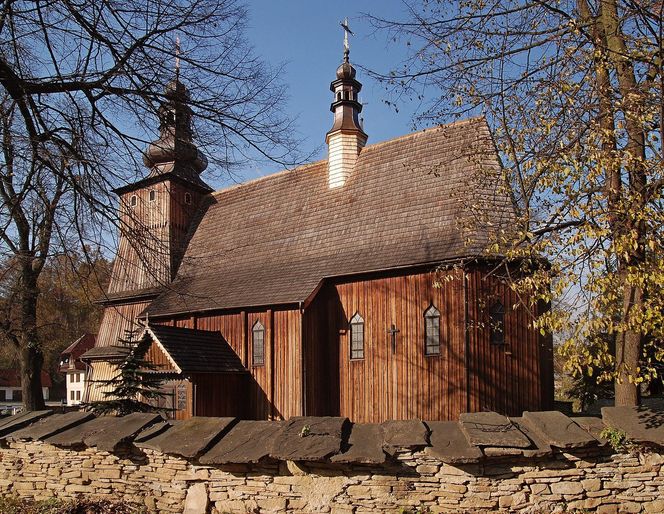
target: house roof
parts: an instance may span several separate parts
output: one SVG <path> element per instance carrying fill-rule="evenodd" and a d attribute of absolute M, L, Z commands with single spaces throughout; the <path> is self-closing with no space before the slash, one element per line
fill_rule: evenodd
<path fill-rule="evenodd" d="M 208 331 L 160 325 L 149 324 L 142 337 L 150 336 L 158 344 L 180 373 L 187 374 L 194 373 L 245 372 L 246 370 L 238 356 L 218 331 Z"/>
<path fill-rule="evenodd" d="M 80 360 L 80 356 L 95 345 L 96 338 L 95 334 L 86 333 L 76 340 L 61 352 L 60 371 L 65 372 L 76 369 L 76 370 L 80 370 L 84 369 L 84 365 Z"/>
<path fill-rule="evenodd" d="M 0 387 L 21 387 L 21 382 L 20 373 L 18 369 L 0 369 Z M 41 381 L 42 387 L 52 387 L 52 383 L 50 375 L 44 370 L 41 370 Z"/>
<path fill-rule="evenodd" d="M 128 347 L 124 346 L 112 345 L 114 346 L 97 346 L 88 350 L 80 356 L 80 360 L 103 360 L 111 358 L 115 358 L 118 359 L 126 356 L 130 350 Z"/>
<path fill-rule="evenodd" d="M 330 189 L 327 182 L 327 160 L 262 178 L 211 194 L 199 214 L 197 225 L 175 280 L 146 310 L 151 316 L 197 311 L 304 302 L 324 278 L 410 266 L 429 264 L 481 254 L 490 239 L 490 231 L 503 226 L 513 217 L 513 211 L 507 195 L 502 191 L 500 165 L 486 121 L 481 117 L 422 131 L 364 148 L 350 177 L 344 186 Z"/>

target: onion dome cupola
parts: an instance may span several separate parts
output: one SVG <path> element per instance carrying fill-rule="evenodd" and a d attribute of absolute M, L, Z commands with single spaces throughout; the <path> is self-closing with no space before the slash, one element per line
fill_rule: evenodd
<path fill-rule="evenodd" d="M 208 163 L 206 158 L 193 141 L 192 119 L 193 113 L 189 106 L 190 96 L 186 87 L 177 77 L 166 85 L 164 99 L 158 110 L 160 137 L 149 145 L 143 156 L 143 162 L 151 170 L 149 177 L 155 177 L 167 174 L 180 178 L 204 189 L 211 190 L 198 176 L 206 169 Z"/>
<path fill-rule="evenodd" d="M 328 146 L 328 187 L 334 188 L 343 186 L 351 175 L 360 152 L 365 145 L 368 137 L 364 131 L 359 118 L 363 106 L 358 102 L 358 95 L 362 87 L 361 83 L 356 80 L 356 71 L 350 62 L 349 55 L 348 34 L 352 35 L 347 19 L 341 23 L 344 30 L 344 55 L 342 64 L 337 68 L 335 80 L 330 83 L 330 90 L 335 94 L 330 108 L 334 115 L 333 125 L 326 137 L 326 142 Z"/>
<path fill-rule="evenodd" d="M 343 61 L 336 71 L 336 80 L 332 81 L 330 85 L 330 89 L 334 94 L 334 98 L 332 103 L 330 109 L 334 114 L 333 126 L 328 133 L 327 138 L 336 131 L 341 130 L 348 132 L 354 131 L 362 135 L 367 138 L 359 120 L 359 115 L 362 110 L 362 106 L 357 99 L 362 87 L 361 83 L 355 79 L 356 71 L 352 64 L 349 61 L 349 50 L 345 48 Z"/>

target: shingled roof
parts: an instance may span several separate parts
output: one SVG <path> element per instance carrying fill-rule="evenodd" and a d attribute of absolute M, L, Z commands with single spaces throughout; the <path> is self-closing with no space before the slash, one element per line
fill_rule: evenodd
<path fill-rule="evenodd" d="M 246 371 L 240 359 L 223 337 L 219 331 L 207 331 L 160 325 L 150 324 L 146 329 L 143 338 L 147 334 L 158 343 L 182 374 L 216 372 L 242 372 Z"/>
<path fill-rule="evenodd" d="M 149 315 L 304 302 L 324 278 L 395 268 L 436 263 L 481 254 L 490 237 L 489 230 L 505 224 L 513 215 L 510 202 L 499 186 L 501 178 L 499 161 L 486 121 L 481 117 L 422 131 L 364 148 L 350 177 L 344 186 L 330 189 L 327 182 L 327 161 L 322 161 L 248 182 L 210 195 L 199 216 L 199 220 L 174 283 L 147 308 Z M 478 213 L 490 216 L 491 223 L 467 223 Z"/>

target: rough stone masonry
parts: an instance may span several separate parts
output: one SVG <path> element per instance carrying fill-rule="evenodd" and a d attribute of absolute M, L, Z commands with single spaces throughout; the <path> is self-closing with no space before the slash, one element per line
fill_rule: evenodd
<path fill-rule="evenodd" d="M 432 512 L 555 512 L 574 511 L 608 513 L 664 512 L 664 413 L 633 408 L 604 408 L 601 418 L 569 418 L 558 412 L 525 412 L 521 418 L 507 418 L 495 413 L 463 414 L 458 422 L 393 421 L 380 424 L 352 424 L 345 418 L 299 417 L 284 421 L 240 421 L 234 418 L 193 418 L 182 422 L 165 421 L 153 414 L 133 414 L 122 418 L 93 416 L 82 411 L 58 415 L 45 410 L 11 417 L 0 422 L 0 492 L 38 499 L 85 496 L 118 499 L 143 504 L 149 512 L 221 513 L 226 512 L 421 512 L 428 508 Z M 615 452 L 599 434 L 604 427 L 625 432 L 630 442 L 627 451 Z"/>

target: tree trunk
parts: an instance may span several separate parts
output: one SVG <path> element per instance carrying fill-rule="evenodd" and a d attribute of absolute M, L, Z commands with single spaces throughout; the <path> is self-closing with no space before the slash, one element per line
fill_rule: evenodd
<path fill-rule="evenodd" d="M 43 396 L 41 380 L 41 372 L 43 361 L 43 355 L 40 349 L 34 345 L 28 344 L 20 349 L 20 368 L 22 388 L 22 395 L 23 407 L 27 411 L 41 410 L 45 408 L 45 404 Z"/>
<path fill-rule="evenodd" d="M 33 271 L 32 260 L 28 259 L 23 265 L 22 274 L 22 287 L 19 317 L 21 321 L 21 333 L 19 337 L 19 352 L 23 402 L 23 406 L 26 411 L 40 410 L 45 408 L 41 380 L 41 372 L 44 358 L 38 339 L 37 324 L 37 305 L 39 292 L 37 284 L 37 278 L 38 272 Z"/>
<path fill-rule="evenodd" d="M 614 383 L 615 401 L 615 406 L 637 406 L 640 402 L 637 384 L 629 380 L 630 375 L 636 379 L 638 365 L 640 359 L 642 336 L 639 331 L 628 329 L 618 335 L 616 339 L 616 365 L 617 375 Z M 642 302 L 642 289 L 636 286 L 624 285 L 623 311 L 622 315 L 625 322 L 629 320 L 630 312 L 632 308 L 640 306 Z"/>

